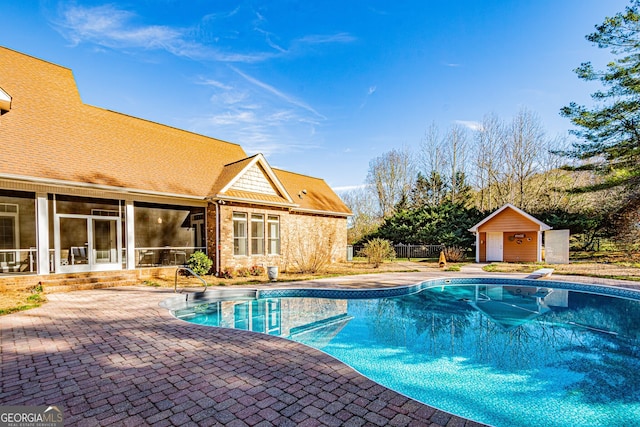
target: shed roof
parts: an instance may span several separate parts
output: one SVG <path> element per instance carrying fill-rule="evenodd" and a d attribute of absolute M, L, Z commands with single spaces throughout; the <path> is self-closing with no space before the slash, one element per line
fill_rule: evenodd
<path fill-rule="evenodd" d="M 514 211 L 528 220 L 532 222 L 539 227 L 539 231 L 551 230 L 549 229 L 553 228 L 539 220 L 520 209 L 511 204 L 505 204 L 500 208 L 469 229 L 469 231 L 474 232 L 478 232 L 479 228 L 492 220 L 501 213 L 506 210 L 510 209 Z"/>

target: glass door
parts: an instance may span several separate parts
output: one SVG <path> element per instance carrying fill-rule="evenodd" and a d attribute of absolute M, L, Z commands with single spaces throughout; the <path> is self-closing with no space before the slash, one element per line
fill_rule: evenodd
<path fill-rule="evenodd" d="M 87 219 L 83 217 L 69 216 L 64 216 L 60 215 L 58 219 L 58 228 L 57 233 L 60 237 L 56 250 L 56 260 L 61 272 L 79 272 L 90 271 L 89 259 L 87 255 L 89 248 L 89 230 L 87 226 Z"/>
<path fill-rule="evenodd" d="M 122 254 L 121 223 L 119 217 L 110 217 L 85 215 L 60 214 L 56 215 L 54 240 L 56 272 L 64 273 L 115 270 L 122 269 Z"/>
<path fill-rule="evenodd" d="M 117 222 L 112 219 L 96 218 L 92 219 L 93 227 L 93 240 L 92 263 L 95 264 L 113 264 L 118 262 L 117 255 L 118 255 L 117 236 Z"/>

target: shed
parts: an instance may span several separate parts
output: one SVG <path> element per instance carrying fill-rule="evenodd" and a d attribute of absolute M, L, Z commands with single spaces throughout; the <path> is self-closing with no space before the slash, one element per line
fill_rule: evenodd
<path fill-rule="evenodd" d="M 520 209 L 510 204 L 506 204 L 468 230 L 476 234 L 476 262 L 490 262 L 494 261 L 507 262 L 542 262 L 542 232 L 552 229 L 551 227 Z"/>

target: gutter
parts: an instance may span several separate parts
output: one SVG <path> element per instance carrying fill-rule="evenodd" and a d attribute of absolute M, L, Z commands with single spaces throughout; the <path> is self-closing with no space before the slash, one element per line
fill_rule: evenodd
<path fill-rule="evenodd" d="M 120 187 L 108 185 L 87 183 L 54 179 L 50 179 L 9 174 L 0 174 L 0 179 L 4 179 L 28 182 L 45 185 L 53 185 L 71 187 L 75 187 L 98 190 L 109 191 L 120 193 L 124 193 L 177 198 L 203 201 L 206 197 L 199 196 L 144 190 L 125 187 Z"/>
<path fill-rule="evenodd" d="M 264 201 L 249 199 L 240 198 L 232 197 L 222 195 L 218 195 L 214 197 L 216 198 L 211 198 L 212 201 L 213 199 L 218 200 L 232 202 L 237 202 L 257 205 L 266 206 L 274 206 L 279 207 L 294 208 L 299 205 L 289 203 Z"/>

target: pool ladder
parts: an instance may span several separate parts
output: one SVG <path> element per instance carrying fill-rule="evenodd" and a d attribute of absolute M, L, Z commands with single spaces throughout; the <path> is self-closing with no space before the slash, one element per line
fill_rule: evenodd
<path fill-rule="evenodd" d="M 182 270 L 188 271 L 189 273 L 197 278 L 204 284 L 204 288 L 203 292 L 207 290 L 207 286 L 208 286 L 207 282 L 200 276 L 191 269 L 188 267 L 178 267 L 175 272 L 174 292 L 177 293 L 178 273 Z M 188 293 L 187 295 L 187 300 L 188 298 Z"/>

